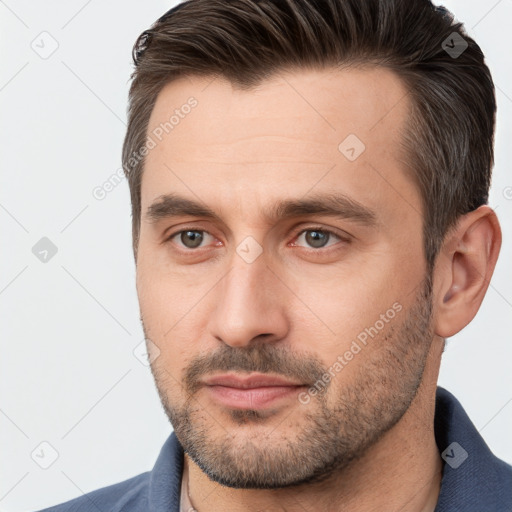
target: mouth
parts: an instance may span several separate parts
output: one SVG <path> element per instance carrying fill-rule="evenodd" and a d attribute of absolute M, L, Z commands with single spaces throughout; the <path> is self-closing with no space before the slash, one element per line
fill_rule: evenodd
<path fill-rule="evenodd" d="M 237 409 L 264 409 L 279 402 L 294 399 L 307 385 L 285 379 L 281 377 L 258 373 L 247 376 L 243 376 L 235 374 L 224 374 L 210 377 L 203 380 L 204 387 L 212 399 L 216 402 L 227 407 Z"/>

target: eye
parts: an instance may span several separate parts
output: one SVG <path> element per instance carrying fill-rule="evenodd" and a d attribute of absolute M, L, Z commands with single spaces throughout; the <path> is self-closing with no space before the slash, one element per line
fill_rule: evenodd
<path fill-rule="evenodd" d="M 303 230 L 299 233 L 292 245 L 296 245 L 297 241 L 302 239 L 311 247 L 315 249 L 325 248 L 331 246 L 326 244 L 331 240 L 332 236 L 339 241 L 349 241 L 345 238 L 343 238 L 332 231 L 320 228 L 315 227 Z"/>
<path fill-rule="evenodd" d="M 169 242 L 178 237 L 179 242 L 187 249 L 195 249 L 201 246 L 202 242 L 208 237 L 214 239 L 214 237 L 207 232 L 203 230 L 183 230 L 173 234 L 168 238 Z"/>
<path fill-rule="evenodd" d="M 296 246 L 300 246 L 305 242 L 310 248 L 317 249 L 327 248 L 333 245 L 340 241 L 349 243 L 349 239 L 333 232 L 333 231 L 318 227 L 312 227 L 310 228 L 301 230 L 290 245 Z M 172 234 L 166 240 L 174 243 L 186 250 L 191 250 L 204 248 L 208 243 L 208 238 L 215 240 L 214 236 L 204 230 L 192 229 L 185 229 Z M 221 241 L 214 245 L 222 245 Z"/>

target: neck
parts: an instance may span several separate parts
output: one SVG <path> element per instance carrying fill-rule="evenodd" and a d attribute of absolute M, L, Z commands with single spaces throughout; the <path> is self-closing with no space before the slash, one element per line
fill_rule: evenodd
<path fill-rule="evenodd" d="M 410 407 L 402 419 L 360 458 L 354 461 L 341 472 L 318 484 L 306 484 L 287 489 L 266 490 L 252 489 L 232 489 L 211 481 L 193 461 L 185 454 L 184 462 L 188 476 L 188 491 L 193 506 L 199 512 L 207 511 L 214 512 L 227 510 L 250 511 L 264 510 L 273 512 L 286 511 L 323 510 L 331 512 L 368 512 L 385 510 L 396 510 L 412 512 L 434 512 L 439 495 L 442 473 L 442 463 L 434 435 L 435 394 L 439 359 L 431 351 L 424 376 L 417 394 Z M 432 350 L 441 351 L 435 346 L 441 344 L 434 341 Z"/>

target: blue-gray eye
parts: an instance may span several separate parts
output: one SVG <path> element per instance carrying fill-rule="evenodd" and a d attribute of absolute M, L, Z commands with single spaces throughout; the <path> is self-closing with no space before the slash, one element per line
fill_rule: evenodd
<path fill-rule="evenodd" d="M 297 240 L 299 240 L 304 234 L 304 239 L 307 244 L 313 248 L 324 248 L 331 239 L 333 237 L 339 241 L 342 239 L 335 234 L 331 232 L 326 230 L 314 229 L 305 229 L 298 235 Z"/>
<path fill-rule="evenodd" d="M 184 246 L 188 248 L 195 248 L 201 245 L 203 239 L 203 235 L 201 231 L 182 231 L 181 234 L 180 239 Z"/>

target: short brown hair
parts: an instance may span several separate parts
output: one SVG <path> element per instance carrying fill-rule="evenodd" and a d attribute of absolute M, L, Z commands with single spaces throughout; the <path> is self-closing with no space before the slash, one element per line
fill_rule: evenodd
<path fill-rule="evenodd" d="M 436 7 L 428 0 L 189 0 L 179 4 L 166 13 L 138 37 L 133 49 L 135 68 L 129 93 L 128 125 L 123 147 L 123 168 L 129 183 L 132 206 L 133 249 L 136 260 L 141 218 L 141 181 L 145 159 L 138 152 L 146 143 L 148 122 L 158 94 L 167 83 L 185 75 L 224 77 L 241 90 L 249 90 L 277 72 L 288 69 L 320 69 L 349 64 L 366 63 L 391 69 L 401 78 L 411 97 L 412 110 L 403 139 L 403 144 L 414 179 L 421 193 L 424 213 L 423 230 L 425 257 L 431 271 L 444 237 L 460 216 L 487 202 L 492 168 L 496 105 L 494 86 L 481 49 L 444 7 Z"/>

